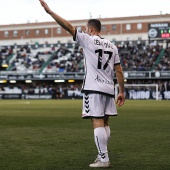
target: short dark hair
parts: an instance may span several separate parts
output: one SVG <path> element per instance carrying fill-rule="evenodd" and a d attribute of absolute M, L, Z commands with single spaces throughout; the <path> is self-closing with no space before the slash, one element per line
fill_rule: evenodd
<path fill-rule="evenodd" d="M 87 22 L 88 26 L 92 26 L 97 30 L 95 31 L 101 32 L 101 22 L 97 19 L 92 19 L 88 20 L 88 24 Z"/>

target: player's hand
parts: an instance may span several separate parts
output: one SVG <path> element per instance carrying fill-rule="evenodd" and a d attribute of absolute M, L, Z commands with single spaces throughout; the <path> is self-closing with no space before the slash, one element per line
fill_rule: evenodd
<path fill-rule="evenodd" d="M 116 100 L 116 103 L 119 107 L 123 105 L 125 101 L 124 94 L 123 93 L 119 93 Z"/>
<path fill-rule="evenodd" d="M 44 0 L 39 0 L 45 11 L 49 14 L 50 14 L 51 10 L 47 4 Z"/>

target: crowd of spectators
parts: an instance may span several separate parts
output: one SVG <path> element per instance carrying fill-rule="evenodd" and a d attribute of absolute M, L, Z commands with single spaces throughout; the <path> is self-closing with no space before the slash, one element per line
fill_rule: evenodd
<path fill-rule="evenodd" d="M 169 71 L 170 69 L 170 47 L 168 47 L 168 46 L 164 49 L 162 45 L 156 44 L 152 45 L 140 44 L 141 43 L 133 44 L 128 43 L 123 45 L 117 45 L 118 49 L 122 66 L 125 71 Z M 159 56 L 163 50 L 165 50 L 164 51 L 163 55 L 159 58 Z"/>
<path fill-rule="evenodd" d="M 160 60 L 160 61 L 156 67 L 155 71 L 156 70 L 161 71 L 170 71 L 170 47 L 167 47 L 165 50 L 164 55 Z"/>
<path fill-rule="evenodd" d="M 154 66 L 159 55 L 162 49 L 162 46 L 156 45 L 158 46 L 147 46 L 143 44 L 139 44 L 133 45 L 128 44 L 124 45 L 119 45 L 117 46 L 118 48 L 122 66 L 125 71 L 151 71 L 151 70 Z M 82 48 L 78 47 L 74 49 L 67 49 L 66 47 L 62 47 L 55 51 L 51 61 L 44 72 L 82 72 L 84 71 L 83 62 L 83 53 Z"/>
<path fill-rule="evenodd" d="M 7 56 L 14 54 L 8 63 L 9 65 L 8 71 L 12 71 L 18 73 L 22 72 L 29 73 L 36 73 L 40 71 L 40 69 L 42 69 L 44 74 L 45 73 L 49 73 L 54 72 L 54 73 L 59 72 L 84 72 L 83 58 L 83 54 L 82 49 L 78 46 L 73 47 L 75 48 L 66 48 L 68 47 L 58 45 L 58 47 L 44 47 L 32 49 L 31 46 L 26 45 L 21 47 L 13 46 L 13 47 L 11 51 L 9 51 L 9 47 L 3 48 L 4 49 L 0 51 L 0 62 L 2 63 L 6 63 Z"/>
<path fill-rule="evenodd" d="M 23 72 L 31 73 L 32 72 L 38 72 L 43 65 L 48 59 L 51 55 L 53 53 L 49 50 L 47 50 L 45 49 L 40 51 L 38 50 L 34 50 L 32 49 L 28 46 L 23 46 L 18 49 L 17 47 L 15 54 L 11 60 L 11 64 L 10 71 Z"/>
<path fill-rule="evenodd" d="M 18 83 L 16 84 L 0 84 L 0 94 L 6 93 L 6 92 L 11 90 L 15 90 L 15 93 L 30 94 L 35 94 L 54 95 L 52 94 L 58 95 L 58 97 L 68 96 L 67 95 L 67 91 L 70 90 L 76 90 L 80 91 L 82 86 L 82 82 L 70 83 L 51 83 L 43 81 L 41 82 L 36 82 L 29 84 Z M 132 84 L 144 84 L 142 85 L 149 84 L 158 84 L 158 90 L 160 91 L 164 90 L 165 91 L 170 91 L 170 80 L 127 80 L 129 81 L 125 83 Z"/>
<path fill-rule="evenodd" d="M 47 66 L 43 71 L 44 73 L 57 72 L 82 72 L 84 71 L 83 58 L 83 53 L 82 48 L 79 48 L 79 46 L 75 46 L 75 48 L 70 49 L 65 47 L 61 47 L 57 48 L 58 49 L 54 51 L 51 59 Z"/>
<path fill-rule="evenodd" d="M 26 46 L 17 47 L 13 46 L 9 47 L 0 47 L 0 64 L 9 64 L 10 71 L 16 71 L 19 73 L 26 71 L 28 73 L 32 73 L 37 72 L 41 69 L 43 73 L 51 73 L 64 72 L 62 73 L 71 72 L 84 72 L 84 62 L 83 51 L 81 47 L 76 44 L 71 48 L 66 47 L 68 46 L 63 46 L 59 45 L 56 47 L 52 46 L 47 48 L 45 46 L 41 48 L 36 48 L 32 49 L 31 46 L 25 45 Z M 164 48 L 164 53 L 158 62 L 158 57 L 163 49 L 162 45 L 154 45 L 154 46 L 142 44 L 132 44 L 128 43 L 123 45 L 117 45 L 119 53 L 122 66 L 124 71 L 170 71 L 170 47 Z M 167 89 L 168 83 L 164 82 L 167 85 L 162 85 L 161 81 L 157 83 L 160 85 L 160 89 L 165 86 L 165 89 Z M 50 86 L 44 91 L 49 93 Z M 31 93 L 31 89 L 30 87 L 27 93 Z M 147 81 L 142 82 L 139 80 L 140 84 L 145 83 Z M 41 89 L 33 87 L 32 89 Z M 10 59 L 9 57 L 13 54 L 13 55 Z M 43 65 L 45 69 L 42 69 Z M 153 84 L 153 79 L 152 82 Z"/>
<path fill-rule="evenodd" d="M 43 73 L 69 72 L 84 72 L 83 51 L 81 47 L 76 44 L 75 43 L 73 48 L 68 48 L 67 46 L 63 46 L 59 45 L 56 47 L 53 46 L 49 48 L 43 48 L 45 47 L 35 49 L 31 49 L 31 47 L 27 45 L 12 49 L 8 48 L 4 49 L 0 51 L 0 62 L 5 62 L 6 56 L 8 56 L 12 53 L 15 55 L 10 59 L 9 63 L 10 71 L 16 71 L 20 72 L 21 71 L 29 73 L 30 72 L 37 72 L 41 69 Z M 134 44 L 127 43 L 123 45 L 117 45 L 119 53 L 122 66 L 125 71 L 148 71 L 155 70 L 164 71 L 170 70 L 170 47 L 166 47 L 164 54 L 158 62 L 158 57 L 164 48 L 160 45 L 156 45 Z"/>
<path fill-rule="evenodd" d="M 9 65 L 8 70 L 18 73 L 40 73 L 41 69 L 43 73 L 64 73 L 77 72 L 84 73 L 84 62 L 83 51 L 81 47 L 75 44 L 71 47 L 63 46 L 59 45 L 54 47 L 54 46 L 47 47 L 43 46 L 40 48 L 33 48 L 27 45 L 19 47 L 12 46 L 10 47 L 0 47 L 0 65 L 5 64 Z M 165 48 L 163 55 L 159 57 L 160 53 L 163 51 L 163 47 L 157 44 L 157 45 L 133 44 L 128 43 L 123 45 L 117 45 L 120 57 L 121 64 L 124 71 L 170 71 L 170 47 Z M 36 83 L 27 84 L 23 83 L 9 84 L 0 84 L 0 95 L 7 92 L 13 93 L 15 90 L 15 93 L 30 94 L 48 94 L 53 96 L 53 98 L 61 98 L 67 96 L 68 90 L 76 90 L 80 91 L 82 82 L 70 84 L 63 83 L 52 83 L 41 81 L 44 83 L 38 83 L 35 81 Z M 128 84 L 159 84 L 159 91 L 170 91 L 170 80 L 127 80 Z"/>
<path fill-rule="evenodd" d="M 55 84 L 44 82 L 43 83 L 39 83 L 23 84 L 18 83 L 16 84 L 0 84 L 0 94 L 27 94 L 32 95 L 36 94 L 37 95 L 52 95 L 54 99 L 55 98 L 59 98 L 68 97 L 68 90 L 76 91 L 80 91 L 81 89 L 82 83 L 78 83 L 60 84 Z"/>

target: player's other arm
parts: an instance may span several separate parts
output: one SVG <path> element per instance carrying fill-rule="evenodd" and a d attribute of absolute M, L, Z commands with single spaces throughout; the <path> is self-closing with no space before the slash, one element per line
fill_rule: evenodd
<path fill-rule="evenodd" d="M 124 94 L 124 81 L 123 70 L 120 64 L 114 66 L 116 72 L 116 76 L 119 86 L 119 93 L 117 97 L 116 103 L 117 103 L 119 107 L 123 105 L 125 101 Z"/>
<path fill-rule="evenodd" d="M 71 23 L 63 18 L 61 17 L 53 11 L 52 11 L 44 0 L 39 0 L 45 11 L 50 15 L 51 15 L 52 18 L 63 28 L 67 31 L 74 37 L 75 35 L 75 27 L 73 27 Z"/>

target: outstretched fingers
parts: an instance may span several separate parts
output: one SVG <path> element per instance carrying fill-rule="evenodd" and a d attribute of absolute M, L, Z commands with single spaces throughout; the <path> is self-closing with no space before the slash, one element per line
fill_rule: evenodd
<path fill-rule="evenodd" d="M 44 0 L 39 0 L 42 6 L 45 7 L 46 3 Z"/>
<path fill-rule="evenodd" d="M 47 4 L 44 0 L 39 0 L 44 9 L 47 13 L 50 13 L 50 9 Z"/>

